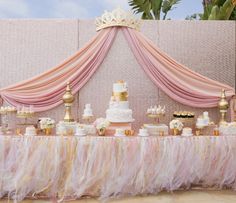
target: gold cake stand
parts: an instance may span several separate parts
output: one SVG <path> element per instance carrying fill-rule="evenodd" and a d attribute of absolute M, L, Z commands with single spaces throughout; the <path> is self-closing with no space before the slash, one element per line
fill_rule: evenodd
<path fill-rule="evenodd" d="M 158 125 L 160 123 L 160 119 L 166 115 L 164 114 L 147 114 L 147 117 L 153 119 L 154 121 L 154 125 Z"/>
<path fill-rule="evenodd" d="M 17 112 L 16 117 L 23 120 L 23 123 L 19 123 L 15 124 L 19 127 L 17 127 L 16 132 L 17 135 L 22 135 L 22 128 L 18 126 L 25 126 L 35 125 L 35 123 L 29 123 L 28 120 L 29 119 L 34 117 L 35 115 L 35 113 L 33 112 L 26 112 L 24 113 L 18 113 Z"/>
<path fill-rule="evenodd" d="M 164 114 L 159 113 L 161 114 L 152 114 L 148 113 L 146 114 L 148 118 L 153 119 L 153 123 L 151 124 L 144 124 L 144 127 L 148 125 L 149 126 L 154 126 L 158 127 L 159 126 L 161 127 L 160 123 L 160 119 L 164 117 L 166 115 Z M 160 130 L 159 132 L 158 130 L 158 135 L 160 136 L 164 136 L 165 132 L 164 134 L 164 130 Z"/>
<path fill-rule="evenodd" d="M 202 136 L 203 134 L 203 130 L 208 126 L 196 126 L 196 133 L 195 131 L 196 136 Z"/>
<path fill-rule="evenodd" d="M 193 128 L 193 126 L 195 122 L 194 123 L 195 119 L 194 117 L 186 118 L 174 117 L 174 119 L 176 119 L 180 121 L 184 124 L 185 127 L 189 127 Z"/>
<path fill-rule="evenodd" d="M 94 116 L 82 116 L 82 120 L 86 123 L 84 124 L 90 124 L 93 120 Z"/>
<path fill-rule="evenodd" d="M 7 109 L 5 110 L 1 110 L 0 112 L 1 118 L 2 116 L 6 118 L 3 120 L 5 120 L 4 124 L 3 122 L 1 123 L 5 125 L 2 127 L 6 128 L 4 130 L 6 134 L 10 134 L 11 132 L 11 130 L 9 126 L 9 116 L 14 114 L 16 113 L 16 109 L 13 109 L 9 110 L 11 109 Z M 2 117 L 1 120 L 2 122 Z"/>
<path fill-rule="evenodd" d="M 24 122 L 22 123 L 16 124 L 19 125 L 33 125 L 35 124 L 29 123 L 28 124 L 28 119 L 31 118 L 32 118 L 36 115 L 35 114 L 34 112 L 26 112 L 24 113 L 17 113 L 16 116 L 17 118 L 24 119 Z"/>

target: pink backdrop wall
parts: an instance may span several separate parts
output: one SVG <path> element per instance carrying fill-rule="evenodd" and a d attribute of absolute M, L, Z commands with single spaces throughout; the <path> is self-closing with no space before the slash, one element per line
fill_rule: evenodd
<path fill-rule="evenodd" d="M 94 20 L 0 20 L 0 68 L 1 74 L 0 87 L 5 86 L 20 80 L 25 79 L 50 68 L 59 63 L 69 56 L 86 43 L 95 33 Z M 216 21 L 212 22 L 206 21 L 143 21 L 142 30 L 153 42 L 175 59 L 202 74 L 235 87 L 235 35 L 236 23 L 232 22 Z M 158 89 L 153 84 L 140 68 L 126 42 L 122 33 L 118 33 L 117 37 L 107 57 L 101 67 L 86 85 L 79 93 L 79 99 L 75 103 L 73 111 L 75 116 L 81 116 L 83 108 L 85 103 L 91 103 L 93 107 L 96 116 L 105 116 L 105 111 L 108 105 L 112 90 L 112 83 L 117 80 L 122 79 L 127 80 L 129 87 L 129 97 L 130 105 L 134 112 L 134 116 L 136 120 L 135 127 L 139 127 L 143 123 L 148 121 L 145 115 L 146 108 L 151 105 L 159 104 L 166 105 L 168 113 L 163 122 L 169 121 L 174 110 L 192 110 L 201 113 L 204 109 L 193 109 L 189 107 L 185 107 L 175 102 Z M 42 114 L 39 116 L 50 115 L 60 120 L 63 118 L 63 108 L 60 107 L 56 109 Z M 215 109 L 210 109 L 210 116 L 216 121 L 218 117 L 218 111 Z"/>

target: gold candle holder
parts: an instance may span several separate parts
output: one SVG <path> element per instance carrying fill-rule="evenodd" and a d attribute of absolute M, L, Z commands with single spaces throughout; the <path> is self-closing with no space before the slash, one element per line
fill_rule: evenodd
<path fill-rule="evenodd" d="M 22 130 L 19 128 L 17 128 L 16 131 L 16 135 L 22 135 Z"/>
<path fill-rule="evenodd" d="M 164 136 L 164 131 L 162 130 L 160 131 L 159 132 L 159 136 Z"/>
<path fill-rule="evenodd" d="M 214 128 L 213 133 L 214 136 L 219 136 L 220 135 L 219 130 L 219 128 Z"/>
<path fill-rule="evenodd" d="M 173 135 L 176 136 L 180 134 L 180 131 L 176 128 L 174 128 L 173 131 Z"/>
<path fill-rule="evenodd" d="M 201 134 L 201 130 L 197 129 L 196 128 L 196 133 L 195 131 L 196 136 L 200 136 Z"/>
<path fill-rule="evenodd" d="M 48 137 L 48 135 L 52 135 L 52 128 L 47 128 L 45 129 L 45 133 Z"/>
<path fill-rule="evenodd" d="M 221 92 L 221 97 L 219 103 L 218 102 L 218 107 L 220 111 L 220 120 L 219 124 L 221 124 L 226 123 L 226 119 L 227 111 L 229 107 L 229 104 L 226 98 L 225 90 L 223 88 Z"/>
<path fill-rule="evenodd" d="M 106 128 L 100 128 L 102 129 L 97 129 L 98 135 L 101 136 L 105 136 Z"/>
<path fill-rule="evenodd" d="M 125 130 L 125 135 L 128 136 L 133 136 L 134 134 L 134 130 Z"/>
<path fill-rule="evenodd" d="M 64 121 L 67 122 L 73 122 L 74 120 L 72 116 L 71 109 L 72 106 L 74 101 L 74 97 L 71 91 L 70 85 L 68 81 L 67 83 L 66 92 L 63 96 L 63 100 L 65 107 L 65 112 Z"/>

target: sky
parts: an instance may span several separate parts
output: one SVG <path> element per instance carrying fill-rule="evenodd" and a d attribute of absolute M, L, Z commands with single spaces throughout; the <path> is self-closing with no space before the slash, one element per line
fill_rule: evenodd
<path fill-rule="evenodd" d="M 113 10 L 119 6 L 125 10 L 131 10 L 128 4 L 128 0 L 0 0 L 0 18 L 68 18 L 91 19 L 100 16 L 104 10 Z M 194 13 L 198 13 L 202 12 L 202 0 L 182 0 L 169 14 L 168 12 L 167 18 L 176 19 L 185 19 L 186 16 Z"/>

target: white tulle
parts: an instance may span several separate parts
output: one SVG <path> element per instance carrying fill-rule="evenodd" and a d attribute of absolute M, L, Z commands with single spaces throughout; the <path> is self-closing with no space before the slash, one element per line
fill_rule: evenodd
<path fill-rule="evenodd" d="M 33 196 L 42 196 L 50 198 L 59 198 L 60 200 L 81 198 L 83 196 L 95 196 L 104 199 L 129 195 L 146 194 L 155 194 L 163 190 L 172 191 L 181 188 L 188 188 L 193 185 L 197 186 L 221 188 L 226 186 L 236 190 L 236 137 L 232 136 L 210 137 L 211 136 L 193 137 L 127 137 L 123 138 L 115 137 L 45 137 L 20 137 L 0 136 L 0 197 L 4 196 L 17 200 L 21 200 L 26 197 Z"/>

